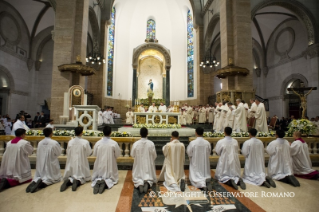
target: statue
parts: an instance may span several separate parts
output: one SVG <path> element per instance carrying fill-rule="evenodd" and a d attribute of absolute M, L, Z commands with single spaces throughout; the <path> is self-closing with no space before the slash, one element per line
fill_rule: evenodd
<path fill-rule="evenodd" d="M 148 87 L 148 92 L 153 91 L 153 87 L 154 87 L 152 80 L 153 79 L 150 79 L 148 84 L 149 88 Z"/>
<path fill-rule="evenodd" d="M 305 119 L 305 114 L 307 107 L 307 97 L 311 92 L 314 88 L 315 87 L 312 87 L 307 94 L 299 93 L 301 94 L 297 93 L 292 87 L 291 90 L 297 95 L 298 95 L 301 101 L 301 105 L 300 108 L 302 108 L 302 118 Z"/>
<path fill-rule="evenodd" d="M 152 103 L 152 99 L 154 95 L 153 89 L 154 87 L 152 80 L 153 79 L 150 79 L 148 85 L 147 94 L 149 101 L 149 105 L 153 104 Z"/>

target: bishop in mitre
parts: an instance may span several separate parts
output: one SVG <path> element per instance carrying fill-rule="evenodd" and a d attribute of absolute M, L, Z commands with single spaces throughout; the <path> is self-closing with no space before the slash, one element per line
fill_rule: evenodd
<path fill-rule="evenodd" d="M 180 191 L 184 192 L 185 190 L 185 175 L 184 171 L 185 153 L 185 148 L 184 144 L 179 141 L 179 134 L 177 131 L 173 131 L 171 137 L 171 142 L 166 144 L 163 148 L 163 153 L 165 157 L 165 158 L 161 173 L 160 173 L 158 181 L 164 181 L 164 185 L 169 191 L 173 191 L 176 192 Z"/>
<path fill-rule="evenodd" d="M 257 107 L 257 109 L 255 114 L 256 122 L 255 127 L 258 132 L 268 132 L 267 118 L 265 108 L 263 103 L 262 103 L 257 99 L 255 100 Z"/>
<path fill-rule="evenodd" d="M 247 132 L 247 122 L 245 109 L 243 103 L 242 104 L 241 99 L 236 99 L 237 109 L 231 109 L 234 115 L 234 130 L 237 132 Z"/>
<path fill-rule="evenodd" d="M 129 110 L 126 114 L 126 124 L 133 124 L 134 123 L 133 119 L 134 121 L 134 113 L 133 113 L 131 108 L 129 108 Z"/>

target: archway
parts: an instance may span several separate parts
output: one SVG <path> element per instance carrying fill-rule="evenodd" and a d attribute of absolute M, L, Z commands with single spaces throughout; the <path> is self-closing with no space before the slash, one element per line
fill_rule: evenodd
<path fill-rule="evenodd" d="M 14 91 L 14 80 L 12 76 L 9 71 L 5 67 L 0 65 L 0 113 L 4 115 L 7 114 L 10 107 L 9 108 L 10 96 L 10 92 Z"/>

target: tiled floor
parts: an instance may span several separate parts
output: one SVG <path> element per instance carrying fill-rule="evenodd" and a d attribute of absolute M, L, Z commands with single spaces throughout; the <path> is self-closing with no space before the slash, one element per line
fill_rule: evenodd
<path fill-rule="evenodd" d="M 132 199 L 134 187 L 133 188 L 131 171 L 121 171 L 119 173 L 119 183 L 110 190 L 106 190 L 103 194 L 93 195 L 93 189 L 91 188 L 90 183 L 80 186 L 76 192 L 72 192 L 70 187 L 64 192 L 60 192 L 60 187 L 62 182 L 48 187 L 33 194 L 25 193 L 27 184 L 8 189 L 0 193 L 0 212 L 33 212 L 42 211 L 49 212 L 64 211 L 73 212 L 90 211 L 88 212 L 102 211 L 113 212 L 111 211 L 123 212 L 127 212 L 131 211 Z M 319 205 L 319 181 L 306 180 L 298 178 L 300 182 L 301 186 L 296 188 L 284 183 L 276 181 L 277 188 L 270 188 L 260 187 L 248 184 L 246 191 L 239 190 L 239 192 L 252 192 L 259 197 L 252 197 L 250 193 L 244 193 L 251 196 L 249 198 L 245 197 L 241 198 L 236 198 L 246 207 L 252 211 L 314 211 L 318 211 Z M 295 197 L 266 197 L 261 195 L 271 195 L 267 192 L 273 192 L 272 195 L 282 192 L 290 192 Z M 229 191 L 235 191 L 227 186 L 221 185 Z M 32 170 L 33 175 L 35 170 Z"/>

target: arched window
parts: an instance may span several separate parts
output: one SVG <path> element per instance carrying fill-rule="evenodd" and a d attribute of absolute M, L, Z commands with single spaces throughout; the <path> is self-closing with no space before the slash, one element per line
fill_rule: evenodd
<path fill-rule="evenodd" d="M 187 96 L 190 97 L 194 97 L 194 53 L 193 34 L 193 20 L 192 15 L 190 9 L 187 14 L 187 75 L 188 91 Z"/>
<path fill-rule="evenodd" d="M 115 30 L 115 22 L 116 12 L 115 7 L 112 8 L 112 12 L 111 25 L 109 26 L 108 37 L 108 61 L 107 66 L 108 64 L 107 73 L 107 96 L 112 96 L 113 92 L 113 68 L 114 52 L 114 48 Z"/>
<path fill-rule="evenodd" d="M 150 19 L 147 22 L 147 33 L 146 38 L 149 39 L 155 39 L 156 37 L 156 22 L 154 20 Z"/>

